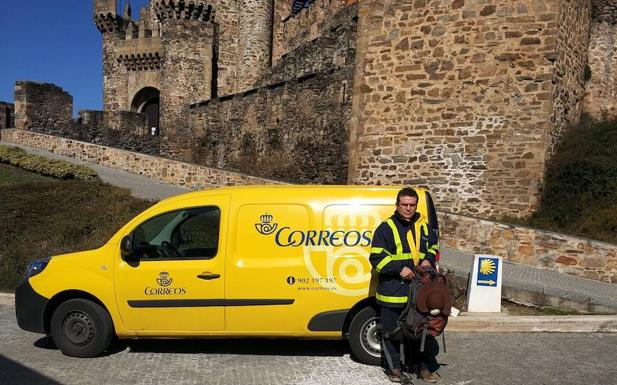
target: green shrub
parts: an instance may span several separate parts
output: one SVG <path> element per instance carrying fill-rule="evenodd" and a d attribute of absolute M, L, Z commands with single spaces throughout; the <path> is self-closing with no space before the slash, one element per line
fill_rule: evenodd
<path fill-rule="evenodd" d="M 0 146 L 0 162 L 16 166 L 35 173 L 62 179 L 75 179 L 90 180 L 99 179 L 98 174 L 93 170 L 87 167 L 70 163 L 65 161 L 50 159 L 40 156 L 28 154 L 25 150 L 16 147 Z"/>
<path fill-rule="evenodd" d="M 583 117 L 578 125 L 567 131 L 555 154 L 547 170 L 539 209 L 527 220 L 527 225 L 609 242 L 617 243 L 617 121 L 596 122 L 587 117 Z"/>

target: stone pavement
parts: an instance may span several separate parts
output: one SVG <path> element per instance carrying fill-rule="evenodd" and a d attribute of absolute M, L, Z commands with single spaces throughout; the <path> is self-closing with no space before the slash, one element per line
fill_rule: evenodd
<path fill-rule="evenodd" d="M 108 167 L 75 159 L 23 145 L 4 141 L 0 141 L 0 145 L 19 147 L 25 150 L 29 153 L 54 159 L 61 159 L 73 163 L 83 165 L 95 170 L 104 182 L 116 186 L 130 189 L 133 196 L 153 200 L 160 200 L 170 196 L 190 191 L 188 188 L 173 185 L 153 180 L 149 178 Z"/>
<path fill-rule="evenodd" d="M 52 341 L 43 335 L 22 331 L 16 324 L 12 298 L 5 295 L 0 302 L 0 384 L 15 385 L 47 384 L 80 385 L 120 384 L 142 385 L 162 384 L 167 385 L 201 384 L 240 385 L 383 385 L 390 384 L 378 368 L 360 364 L 351 359 L 346 341 L 312 341 L 287 339 L 143 340 L 116 344 L 107 355 L 90 359 L 81 359 L 64 356 L 54 346 Z M 495 384 L 529 385 L 538 384 L 572 385 L 587 384 L 614 384 L 617 377 L 617 365 L 613 364 L 617 353 L 617 334 L 601 333 L 471 333 L 449 332 L 447 336 L 447 353 L 441 352 L 437 358 L 440 385 Z M 413 384 L 426 384 L 418 379 Z"/>
<path fill-rule="evenodd" d="M 613 314 L 617 313 L 617 285 L 563 274 L 553 271 L 525 266 L 504 261 L 503 266 L 502 289 L 505 296 L 520 302 L 526 302 L 543 305 L 573 308 L 592 313 L 604 313 Z M 466 279 L 471 269 L 474 255 L 449 248 L 443 248 L 441 265 L 454 272 L 456 276 Z"/>

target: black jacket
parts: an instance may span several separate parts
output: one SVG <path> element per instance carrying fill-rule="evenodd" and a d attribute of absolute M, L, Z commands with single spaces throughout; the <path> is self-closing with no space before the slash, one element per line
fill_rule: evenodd
<path fill-rule="evenodd" d="M 404 266 L 413 269 L 413 259 L 395 260 L 383 260 L 397 253 L 394 236 L 391 227 L 384 221 L 377 228 L 374 233 L 369 260 L 376 274 L 378 274 L 377 301 L 381 306 L 396 307 L 404 307 L 409 290 L 409 281 L 403 280 L 399 275 Z M 418 234 L 415 234 L 415 223 L 420 220 L 420 214 L 416 213 L 409 222 L 395 212 L 391 218 L 400 236 L 403 253 L 410 253 L 411 249 L 407 240 L 407 232 L 411 230 L 414 240 L 418 243 Z M 421 230 L 420 239 L 420 253 L 424 253 L 426 258 L 434 265 L 434 255 L 429 252 L 430 248 L 438 243 L 435 232 L 431 231 L 425 232 Z M 384 297 L 391 298 L 395 302 L 384 300 Z M 387 263 L 378 268 L 383 261 Z"/>

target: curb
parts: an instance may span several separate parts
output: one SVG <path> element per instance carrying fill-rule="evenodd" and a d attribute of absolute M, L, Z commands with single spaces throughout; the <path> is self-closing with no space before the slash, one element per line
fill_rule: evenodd
<path fill-rule="evenodd" d="M 461 332 L 549 332 L 572 333 L 606 332 L 613 333 L 617 332 L 617 315 L 587 315 L 565 316 L 516 316 L 480 314 L 464 314 L 458 317 L 449 319 L 447 330 Z"/>

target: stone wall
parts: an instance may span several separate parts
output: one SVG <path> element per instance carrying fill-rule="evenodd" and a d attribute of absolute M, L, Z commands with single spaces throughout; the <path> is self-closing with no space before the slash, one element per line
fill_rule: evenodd
<path fill-rule="evenodd" d="M 192 161 L 190 154 L 186 149 L 186 145 L 192 141 L 188 129 L 189 118 L 185 111 L 190 103 L 210 98 L 212 85 L 213 26 L 209 21 L 169 19 L 163 22 L 162 33 L 163 59 L 161 77 L 160 100 L 160 125 L 164 146 L 161 154 L 167 157 L 188 161 Z"/>
<path fill-rule="evenodd" d="M 442 212 L 439 216 L 442 244 L 450 247 L 469 252 L 483 254 L 491 254 L 501 256 L 508 261 L 534 267 L 544 268 L 581 277 L 612 283 L 617 283 L 617 245 L 552 232 L 488 221 L 466 216 Z"/>
<path fill-rule="evenodd" d="M 355 54 L 356 19 L 357 6 L 345 7 L 331 18 L 331 28 L 325 29 L 319 37 L 292 50 L 260 79 L 260 86 L 246 92 L 234 94 L 195 104 L 189 113 L 192 119 L 190 138 L 197 138 L 197 142 L 185 142 L 186 147 L 192 152 L 192 162 L 228 169 L 259 176 L 303 183 L 347 183 L 347 146 Z"/>
<path fill-rule="evenodd" d="M 291 15 L 291 1 L 283 0 L 275 0 L 274 9 L 272 60 L 274 65 L 285 55 L 301 45 L 308 43 L 327 32 L 330 27 L 334 15 L 346 6 L 357 2 L 357 0 L 316 0 L 312 2 L 309 8 L 301 10 L 296 16 Z"/>
<path fill-rule="evenodd" d="M 194 189 L 209 188 L 237 185 L 282 184 L 281 182 L 258 178 L 232 172 L 185 163 L 153 156 L 141 154 L 103 146 L 17 129 L 2 130 L 2 139 L 11 142 L 26 145 L 59 154 L 144 176 L 177 185 L 184 186 Z"/>
<path fill-rule="evenodd" d="M 271 32 L 272 26 L 273 0 L 240 0 L 239 21 L 238 29 L 240 37 L 238 43 L 238 55 L 237 86 L 236 91 L 244 91 L 253 88 L 256 82 L 260 79 L 271 64 L 272 38 Z"/>
<path fill-rule="evenodd" d="M 593 17 L 595 21 L 600 22 L 608 22 L 613 23 L 617 22 L 617 5 L 614 0 L 591 0 L 593 7 Z"/>
<path fill-rule="evenodd" d="M 555 56 L 546 56 L 550 60 L 554 60 L 553 79 L 554 84 L 551 99 L 553 104 L 550 119 L 551 125 L 548 125 L 546 144 L 546 163 L 548 163 L 554 154 L 556 147 L 563 135 L 563 130 L 576 124 L 580 118 L 584 105 L 583 101 L 585 94 L 584 74 L 588 59 L 588 52 L 592 7 L 590 0 L 569 0 L 560 2 L 560 10 L 557 17 L 548 27 L 552 29 L 554 24 L 558 28 L 557 37 L 552 36 L 554 32 L 542 31 L 538 33 L 550 35 L 543 40 L 550 51 L 555 47 Z"/>
<path fill-rule="evenodd" d="M 47 83 L 39 83 L 28 81 L 17 81 L 15 87 L 15 127 L 58 135 L 64 134 L 70 125 L 72 116 L 73 100 L 72 96 L 61 88 L 53 84 Z"/>
<path fill-rule="evenodd" d="M 594 19 L 591 25 L 588 59 L 591 78 L 586 82 L 585 110 L 591 117 L 597 120 L 608 120 L 617 119 L 617 5 L 610 1 L 601 1 L 595 0 Z"/>
<path fill-rule="evenodd" d="M 314 73 L 336 71 L 347 67 L 352 73 L 355 69 L 355 57 L 357 26 L 357 16 L 358 8 L 357 3 L 343 8 L 329 16 L 328 28 L 324 28 L 321 34 L 310 41 L 299 45 L 278 59 L 277 63 L 270 68 L 259 82 L 262 86 L 282 81 L 296 79 Z"/>
<path fill-rule="evenodd" d="M 117 148 L 148 154 L 158 155 L 160 146 L 160 137 L 157 135 L 151 135 L 147 123 L 147 118 L 145 114 L 127 111 L 112 112 L 106 111 L 80 110 L 78 118 L 73 123 L 70 135 L 64 135 L 64 137 Z"/>
<path fill-rule="evenodd" d="M 224 96 L 236 92 L 237 56 L 239 35 L 238 31 L 239 15 L 239 0 L 215 0 L 216 16 L 214 20 L 214 53 L 216 60 L 216 93 L 212 96 Z"/>
<path fill-rule="evenodd" d="M 0 102 L 0 129 L 11 128 L 15 126 L 14 115 L 14 104 L 4 102 Z"/>
<path fill-rule="evenodd" d="M 350 84 L 354 73 L 350 70 L 331 73 L 312 74 L 299 79 L 265 86 L 246 93 L 223 97 L 194 105 L 190 113 L 193 132 L 191 137 L 197 138 L 193 151 L 195 163 L 270 178 L 301 183 L 346 184 L 347 160 L 348 125 L 351 106 Z"/>
<path fill-rule="evenodd" d="M 507 214 L 521 216 L 531 213 L 537 204 L 544 171 L 548 135 L 557 133 L 550 120 L 554 107 L 558 108 L 562 117 L 571 116 L 565 103 L 574 101 L 580 68 L 560 67 L 559 84 L 554 86 L 556 63 L 583 63 L 580 57 L 558 59 L 558 54 L 580 55 L 584 26 L 574 26 L 577 1 L 491 0 L 482 1 L 460 0 L 431 1 L 427 0 L 368 0 L 360 3 L 360 11 L 350 149 L 350 183 L 429 185 L 442 205 L 452 211 L 486 216 Z M 557 41 L 569 30 L 574 42 L 558 47 Z M 554 94 L 564 97 L 557 105 L 552 99 Z M 571 24 L 559 27 L 557 20 L 564 20 Z"/>

